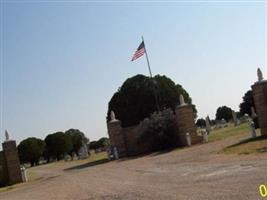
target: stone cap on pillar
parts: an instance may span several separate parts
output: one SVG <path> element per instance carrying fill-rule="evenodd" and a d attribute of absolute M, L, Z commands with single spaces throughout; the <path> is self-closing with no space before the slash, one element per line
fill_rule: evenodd
<path fill-rule="evenodd" d="M 179 97 L 180 103 L 181 104 L 177 106 L 183 106 L 187 105 L 185 102 L 184 98 L 182 94 L 181 93 Z"/>
<path fill-rule="evenodd" d="M 8 131 L 9 130 L 5 130 L 5 139 L 4 143 L 13 141 L 15 141 L 10 139 L 10 135 Z"/>
<path fill-rule="evenodd" d="M 258 81 L 257 80 L 256 84 L 263 83 L 263 82 L 266 83 L 267 81 L 267 80 L 264 80 L 263 74 L 260 68 L 257 69 L 257 73 Z"/>
<path fill-rule="evenodd" d="M 109 123 L 119 122 L 118 118 L 117 120 L 114 112 L 115 111 L 111 111 L 110 114 L 111 121 L 110 119 Z"/>
<path fill-rule="evenodd" d="M 10 140 L 10 136 L 7 130 L 5 130 L 5 136 L 6 140 L 4 141 L 6 141 Z"/>

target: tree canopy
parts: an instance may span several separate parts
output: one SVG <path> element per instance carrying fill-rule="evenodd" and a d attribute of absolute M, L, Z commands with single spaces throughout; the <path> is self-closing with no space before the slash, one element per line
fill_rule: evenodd
<path fill-rule="evenodd" d="M 43 154 L 45 149 L 45 142 L 42 140 L 37 138 L 31 137 L 20 142 L 20 143 L 18 146 L 18 152 L 21 164 L 22 163 L 31 163 L 31 166 L 37 165 L 39 162 L 40 158 Z"/>
<path fill-rule="evenodd" d="M 220 120 L 225 119 L 227 121 L 231 120 L 232 118 L 232 109 L 230 107 L 224 106 L 222 106 L 218 108 L 216 114 L 216 120 Z"/>
<path fill-rule="evenodd" d="M 89 140 L 85 135 L 84 133 L 77 129 L 70 129 L 66 131 L 65 134 L 69 136 L 71 140 L 72 144 L 72 149 L 69 151 L 76 153 L 78 156 L 79 149 L 81 148 L 83 144 L 86 144 L 90 141 Z"/>
<path fill-rule="evenodd" d="M 52 156 L 58 159 L 59 160 L 66 154 L 71 152 L 73 146 L 72 143 L 71 138 L 69 135 L 62 132 L 55 132 L 57 133 L 49 134 L 45 139 L 46 145 L 48 156 L 48 157 Z"/>
<path fill-rule="evenodd" d="M 109 146 L 110 142 L 108 138 L 107 137 L 103 137 L 99 139 L 100 140 L 90 142 L 89 148 L 92 149 L 96 149 L 105 147 Z"/>
<path fill-rule="evenodd" d="M 137 124 L 145 118 L 150 116 L 153 112 L 157 111 L 157 106 L 155 100 L 154 91 L 157 97 L 160 109 L 161 110 L 168 108 L 175 110 L 175 108 L 179 103 L 179 97 L 181 93 L 184 97 L 185 101 L 188 103 L 193 103 L 189 95 L 185 89 L 180 85 L 175 83 L 169 78 L 165 76 L 157 75 L 152 79 L 146 76 L 142 75 L 137 75 L 127 79 L 115 94 L 114 94 L 109 103 L 107 115 L 107 120 L 110 121 L 110 113 L 112 109 L 115 113 L 117 119 L 121 120 L 123 126 L 129 126 Z M 195 113 L 196 113 L 195 105 L 194 107 Z"/>
<path fill-rule="evenodd" d="M 196 125 L 199 127 L 205 127 L 206 126 L 206 122 L 205 119 L 201 118 L 197 120 Z"/>
<path fill-rule="evenodd" d="M 251 107 L 254 107 L 256 109 L 254 104 L 253 93 L 252 95 L 252 90 L 248 90 L 250 91 L 247 91 L 243 97 L 243 101 L 239 106 L 240 110 L 240 114 L 242 115 L 247 114 L 251 116 Z"/>

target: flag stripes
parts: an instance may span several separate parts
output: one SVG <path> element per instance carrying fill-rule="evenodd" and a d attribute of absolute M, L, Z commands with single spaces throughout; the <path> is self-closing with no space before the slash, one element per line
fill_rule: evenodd
<path fill-rule="evenodd" d="M 145 54 L 145 48 L 144 41 L 142 41 L 142 42 L 137 49 L 132 58 L 131 61 L 133 61 L 137 59 Z"/>

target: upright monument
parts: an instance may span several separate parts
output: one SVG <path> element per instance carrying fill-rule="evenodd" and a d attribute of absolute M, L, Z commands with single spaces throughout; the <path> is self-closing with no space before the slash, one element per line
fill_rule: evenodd
<path fill-rule="evenodd" d="M 16 143 L 14 140 L 10 140 L 10 136 L 7 130 L 6 129 L 5 134 L 6 140 L 2 143 L 2 147 L 3 151 L 1 152 L 2 156 L 1 163 L 0 163 L 3 167 L 4 169 L 2 172 L 6 173 L 5 176 L 1 176 L 6 178 L 2 181 L 7 184 L 11 184 L 18 183 L 23 181 L 22 178 L 21 172 L 20 165 Z"/>
<path fill-rule="evenodd" d="M 195 124 L 193 106 L 185 103 L 183 95 L 180 95 L 180 105 L 177 106 L 175 110 L 176 116 L 175 114 L 178 132 L 177 132 L 179 140 L 180 145 L 188 145 L 187 139 L 187 135 L 189 134 L 191 138 L 191 144 L 195 144 L 200 142 L 202 139 L 201 137 L 197 136 L 197 128 Z"/>
<path fill-rule="evenodd" d="M 264 80 L 263 75 L 260 69 L 261 68 L 258 68 L 257 73 L 258 77 L 258 81 L 254 83 L 251 87 L 252 87 L 253 95 L 254 102 L 257 113 L 258 118 L 259 122 L 259 126 L 261 129 L 261 135 L 267 135 L 267 80 Z"/>
<path fill-rule="evenodd" d="M 116 119 L 116 117 L 114 111 L 111 111 L 110 116 L 111 120 L 107 123 L 107 127 L 110 140 L 111 145 L 114 151 L 115 149 L 120 156 L 126 156 L 127 154 L 126 143 L 124 135 L 122 131 L 121 122 L 120 120 Z"/>

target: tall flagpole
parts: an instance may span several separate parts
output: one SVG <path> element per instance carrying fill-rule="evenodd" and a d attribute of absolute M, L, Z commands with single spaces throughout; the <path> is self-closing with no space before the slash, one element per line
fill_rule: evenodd
<path fill-rule="evenodd" d="M 154 82 L 151 69 L 149 60 L 145 44 L 143 35 L 142 38 L 142 42 L 144 43 L 144 47 L 146 58 L 149 71 L 150 77 L 152 81 L 153 87 L 153 92 L 155 97 L 156 107 L 157 105 L 157 110 L 160 111 L 158 100 L 156 93 Z"/>

